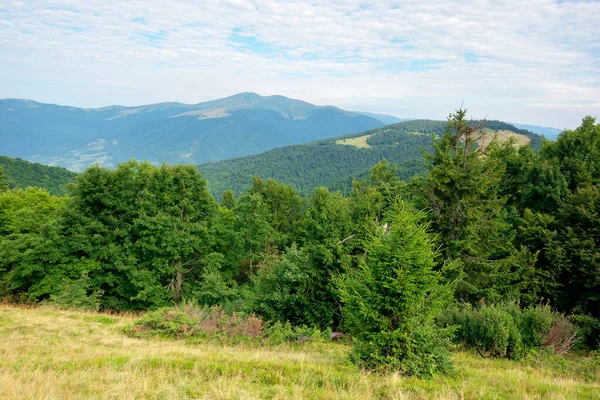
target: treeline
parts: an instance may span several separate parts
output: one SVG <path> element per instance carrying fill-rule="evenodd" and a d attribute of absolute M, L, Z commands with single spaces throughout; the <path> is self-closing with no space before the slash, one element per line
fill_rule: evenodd
<path fill-rule="evenodd" d="M 12 158 L 4 156 L 0 156 L 0 167 L 4 172 L 5 180 L 5 184 L 12 188 L 42 187 L 48 190 L 51 194 L 61 196 L 67 194 L 67 184 L 74 182 L 76 174 L 61 167 L 52 167 L 23 160 L 19 158 Z"/>
<path fill-rule="evenodd" d="M 269 322 L 285 322 L 347 332 L 355 337 L 354 361 L 368 368 L 398 369 L 420 375 L 448 369 L 447 349 L 456 327 L 478 326 L 478 336 L 457 335 L 468 343 L 488 343 L 490 354 L 515 355 L 519 343 L 543 344 L 546 330 L 536 331 L 530 321 L 558 325 L 549 308 L 579 324 L 579 334 L 589 347 L 597 347 L 600 326 L 600 125 L 588 116 L 576 130 L 563 132 L 556 142 L 545 142 L 539 152 L 497 143 L 478 149 L 476 129 L 465 118 L 466 111 L 460 110 L 451 116 L 448 125 L 426 156 L 426 174 L 404 183 L 394 166 L 384 160 L 373 167 L 368 177 L 354 181 L 348 196 L 318 186 L 309 198 L 302 198 L 291 186 L 253 177 L 251 187 L 238 197 L 228 189 L 217 203 L 208 191 L 206 182 L 194 166 L 155 166 L 131 161 L 110 170 L 94 166 L 79 175 L 67 198 L 57 198 L 40 189 L 3 190 L 0 196 L 0 294 L 18 301 L 43 301 L 51 299 L 115 310 L 152 310 L 190 299 L 207 306 L 221 306 L 228 312 L 254 313 Z M 498 332 L 507 333 L 504 347 L 488 341 L 501 336 Z"/>

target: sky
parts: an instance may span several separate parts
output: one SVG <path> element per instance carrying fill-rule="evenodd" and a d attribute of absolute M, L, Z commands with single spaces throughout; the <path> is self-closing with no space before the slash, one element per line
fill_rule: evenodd
<path fill-rule="evenodd" d="M 0 98 L 26 98 L 43 102 L 83 107 L 100 107 L 114 104 L 137 105 L 169 101 L 196 103 L 242 92 L 254 92 L 264 95 L 280 94 L 322 105 L 334 105 L 345 109 L 392 114 L 398 117 L 443 119 L 463 104 L 471 116 L 570 129 L 578 126 L 585 115 L 600 117 L 600 1 L 527 0 L 523 1 L 482 0 L 442 1 L 416 0 L 394 1 L 315 0 L 311 1 L 223 0 L 182 1 L 162 0 L 128 1 L 64 0 L 0 1 Z"/>

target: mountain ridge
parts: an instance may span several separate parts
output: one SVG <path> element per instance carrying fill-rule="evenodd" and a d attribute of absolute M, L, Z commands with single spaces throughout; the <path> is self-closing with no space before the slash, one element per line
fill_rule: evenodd
<path fill-rule="evenodd" d="M 95 163 L 109 167 L 132 158 L 149 161 L 153 163 L 191 163 L 196 164 L 260 153 L 273 148 L 316 140 L 381 127 L 384 123 L 372 117 L 331 106 L 320 106 L 279 95 L 262 96 L 248 91 L 219 99 L 193 104 L 169 102 L 137 106 L 124 106 L 114 105 L 97 108 L 82 108 L 44 103 L 26 99 L 0 99 L 0 145 L 3 154 L 49 165 L 61 166 L 78 172 Z"/>

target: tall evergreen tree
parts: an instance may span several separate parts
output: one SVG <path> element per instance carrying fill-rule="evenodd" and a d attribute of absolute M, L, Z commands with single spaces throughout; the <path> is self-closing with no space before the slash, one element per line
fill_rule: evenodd
<path fill-rule="evenodd" d="M 433 228 L 442 244 L 443 261 L 456 265 L 452 279 L 458 279 L 456 294 L 460 299 L 473 302 L 483 299 L 494 301 L 517 297 L 526 284 L 526 275 L 531 272 L 528 268 L 533 259 L 526 251 L 516 251 L 513 242 L 514 233 L 503 217 L 503 209 L 506 199 L 499 196 L 498 190 L 503 171 L 502 165 L 494 158 L 488 157 L 490 146 L 479 147 L 477 143 L 484 130 L 472 125 L 466 119 L 467 110 L 459 109 L 449 117 L 447 128 L 442 137 L 434 141 L 434 153 L 427 155 L 429 170 L 423 190 L 428 200 L 433 219 Z"/>

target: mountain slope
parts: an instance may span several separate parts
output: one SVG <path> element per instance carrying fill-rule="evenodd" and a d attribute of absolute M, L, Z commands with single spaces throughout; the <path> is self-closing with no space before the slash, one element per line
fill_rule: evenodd
<path fill-rule="evenodd" d="M 309 194 L 316 186 L 326 186 L 332 189 L 348 190 L 351 184 L 352 178 L 365 176 L 370 168 L 383 158 L 399 166 L 399 176 L 406 180 L 425 171 L 426 167 L 422 150 L 432 151 L 432 136 L 441 135 L 446 127 L 447 121 L 411 120 L 356 134 L 347 135 L 300 145 L 289 146 L 275 149 L 260 154 L 212 163 L 197 166 L 207 179 L 212 193 L 219 198 L 223 190 L 230 189 L 237 193 L 244 191 L 250 184 L 252 176 L 260 176 L 264 178 L 272 178 L 280 182 L 290 184 L 302 193 Z M 499 121 L 486 121 L 489 133 L 485 139 L 487 143 L 496 132 L 501 140 L 513 137 L 522 144 L 529 143 L 535 148 L 539 148 L 543 137 Z"/>
<path fill-rule="evenodd" d="M 17 158 L 13 158 L 0 156 L 0 167 L 4 172 L 9 187 L 14 188 L 26 188 L 30 186 L 40 187 L 48 190 L 51 194 L 58 195 L 62 195 L 66 194 L 66 188 L 67 184 L 75 181 L 76 173 L 67 170 L 61 167 L 53 167 L 27 161 Z"/>
<path fill-rule="evenodd" d="M 382 122 L 374 118 L 328 106 L 316 106 L 309 103 L 280 96 L 262 96 L 252 93 L 243 93 L 226 98 L 192 105 L 177 103 L 165 103 L 135 107 L 112 106 L 95 109 L 85 109 L 11 99 L 0 100 L 0 147 L 3 154 L 79 171 L 94 163 L 109 167 L 132 158 L 159 163 L 204 163 L 258 153 L 277 147 L 307 142 L 384 126 Z"/>
<path fill-rule="evenodd" d="M 380 121 L 386 125 L 401 122 L 412 120 L 414 118 L 398 118 L 394 116 L 390 115 L 373 113 L 365 112 L 355 111 L 356 113 L 368 116 Z"/>
<path fill-rule="evenodd" d="M 512 123 L 515 127 L 527 130 L 537 134 L 545 136 L 548 140 L 555 140 L 562 131 L 562 130 L 555 128 L 524 124 Z"/>

